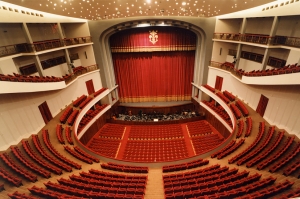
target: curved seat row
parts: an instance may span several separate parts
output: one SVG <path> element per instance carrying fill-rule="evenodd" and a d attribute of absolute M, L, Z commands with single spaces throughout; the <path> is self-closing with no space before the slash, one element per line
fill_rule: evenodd
<path fill-rule="evenodd" d="M 79 197 L 72 194 L 67 194 L 52 190 L 43 188 L 39 188 L 35 186 L 32 187 L 27 189 L 31 192 L 31 193 L 40 197 L 50 198 L 57 199 L 55 198 L 72 199 L 83 199 L 83 197 Z"/>
<path fill-rule="evenodd" d="M 218 155 L 217 158 L 220 159 L 221 159 L 229 155 L 235 151 L 244 143 L 245 139 L 240 139 L 239 142 L 236 143 L 232 146 L 223 152 Z"/>
<path fill-rule="evenodd" d="M 78 159 L 79 160 L 80 160 L 89 164 L 92 164 L 93 162 L 92 160 L 86 157 L 85 157 L 78 153 L 74 150 L 68 146 L 64 146 L 64 149 L 70 154 L 74 157 Z"/>
<path fill-rule="evenodd" d="M 61 124 L 57 124 L 56 129 L 56 135 L 58 140 L 61 144 L 65 144 L 65 139 L 64 141 L 63 133 L 62 133 L 64 129 L 63 128 Z"/>
<path fill-rule="evenodd" d="M 252 129 L 252 124 L 253 126 L 252 122 L 252 118 L 251 117 L 247 117 L 246 119 L 246 123 L 247 127 L 246 130 L 244 138 L 245 137 L 246 137 L 250 136 Z"/>
<path fill-rule="evenodd" d="M 8 196 L 13 199 L 38 199 L 38 198 L 33 196 L 29 196 L 24 193 L 20 193 L 17 191 L 15 191 L 15 192 L 11 194 L 9 193 L 8 192 Z"/>
<path fill-rule="evenodd" d="M 88 97 L 80 103 L 78 107 L 78 108 L 83 109 L 92 99 L 92 97 Z"/>
<path fill-rule="evenodd" d="M 222 106 L 218 105 L 220 106 L 215 106 L 215 101 L 212 100 L 211 102 L 205 101 L 201 101 L 205 104 L 218 114 L 221 118 L 223 118 L 225 122 L 231 126 L 232 126 L 232 124 L 231 120 L 229 116 Z"/>
<path fill-rule="evenodd" d="M 186 163 L 179 164 L 166 166 L 163 166 L 162 171 L 163 169 L 163 173 L 178 171 L 189 169 L 195 168 L 198 167 L 205 165 L 207 165 L 209 162 L 209 160 L 198 159 L 198 160 L 193 161 Z"/>
<path fill-rule="evenodd" d="M 69 106 L 68 106 L 63 113 L 60 118 L 60 122 L 64 124 L 65 124 L 70 115 L 73 111 L 73 108 Z"/>
<path fill-rule="evenodd" d="M 231 103 L 230 102 L 230 101 L 222 92 L 218 92 L 215 94 L 227 104 Z"/>
<path fill-rule="evenodd" d="M 238 99 L 235 103 L 236 105 L 241 111 L 244 117 L 247 117 L 249 114 L 249 112 L 245 105 L 239 100 Z"/>
<path fill-rule="evenodd" d="M 22 182 L 22 180 L 17 177 L 16 177 L 6 170 L 4 168 L 0 167 L 0 176 L 5 180 L 11 183 L 15 186 L 19 187 L 19 186 L 23 185 Z"/>
<path fill-rule="evenodd" d="M 235 96 L 226 90 L 222 92 L 224 93 L 223 94 L 231 101 L 235 101 Z"/>
<path fill-rule="evenodd" d="M 67 140 L 70 145 L 73 145 L 74 143 L 72 138 L 71 129 L 68 125 L 65 129 L 65 133 L 66 137 Z"/>
<path fill-rule="evenodd" d="M 295 171 L 300 168 L 300 159 L 297 160 L 285 169 L 283 173 L 285 176 L 289 176 L 290 175 Z"/>
<path fill-rule="evenodd" d="M 76 151 L 83 156 L 88 158 L 97 163 L 101 162 L 99 160 L 99 159 L 87 153 L 77 146 L 75 146 L 73 147 L 75 151 Z"/>
<path fill-rule="evenodd" d="M 207 84 L 202 86 L 204 87 L 214 93 L 215 93 L 215 88 L 212 87 Z"/>
<path fill-rule="evenodd" d="M 100 89 L 93 94 L 94 96 L 95 97 L 99 95 L 105 91 L 106 90 L 108 89 L 106 88 L 102 88 Z"/>
<path fill-rule="evenodd" d="M 216 157 L 223 152 L 224 152 L 233 146 L 236 142 L 236 140 L 231 140 L 226 146 L 218 151 L 217 151 L 211 155 L 211 158 L 215 158 Z"/>
<path fill-rule="evenodd" d="M 218 134 L 213 133 L 213 134 L 202 135 L 200 136 L 195 137 L 191 137 L 191 140 L 193 144 L 194 149 L 196 154 L 200 154 L 211 150 L 215 148 L 215 147 L 219 145 L 223 142 L 224 138 L 220 138 Z"/>
<path fill-rule="evenodd" d="M 23 82 L 56 82 L 64 81 L 64 79 L 59 77 L 49 76 L 42 77 L 38 76 L 29 76 L 17 74 L 13 73 L 15 74 L 13 75 L 7 74 L 9 75 L 0 74 L 0 80 L 3 81 Z"/>
<path fill-rule="evenodd" d="M 136 166 L 134 166 L 122 165 L 108 162 L 107 164 L 101 164 L 101 167 L 105 169 L 116 171 L 122 172 L 133 173 L 148 173 L 148 167 Z"/>
<path fill-rule="evenodd" d="M 87 97 L 86 95 L 83 95 L 78 98 L 72 103 L 74 107 L 78 107 Z"/>
<path fill-rule="evenodd" d="M 230 106 L 230 107 L 236 118 L 236 119 L 240 119 L 242 115 L 240 111 L 235 104 L 231 103 Z"/>
<path fill-rule="evenodd" d="M 237 135 L 236 133 L 236 138 L 240 138 L 242 136 L 244 129 L 244 120 L 242 119 L 240 119 L 237 124 L 238 126 Z"/>
<path fill-rule="evenodd" d="M 68 125 L 73 126 L 73 124 L 76 118 L 79 113 L 79 110 L 75 109 L 74 109 L 70 115 L 67 120 Z"/>

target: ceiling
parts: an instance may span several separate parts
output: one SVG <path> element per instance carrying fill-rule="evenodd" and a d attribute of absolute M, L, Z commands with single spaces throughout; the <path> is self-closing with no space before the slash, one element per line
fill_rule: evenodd
<path fill-rule="evenodd" d="M 268 3 L 275 1 L 273 0 L 3 0 L 3 1 L 25 7 L 49 13 L 72 17 L 87 19 L 92 20 L 119 18 L 146 16 L 181 16 L 204 17 L 209 17 L 221 15 L 238 11 L 262 5 Z"/>

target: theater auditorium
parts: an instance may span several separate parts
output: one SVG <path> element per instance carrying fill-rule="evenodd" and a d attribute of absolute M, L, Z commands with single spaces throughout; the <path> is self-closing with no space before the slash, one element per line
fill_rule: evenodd
<path fill-rule="evenodd" d="M 53 198 L 154 199 L 210 199 L 295 198 L 300 197 L 300 102 L 300 0 L 221 0 L 138 0 L 110 1 L 96 0 L 0 0 L 0 198 L 43 199 Z"/>

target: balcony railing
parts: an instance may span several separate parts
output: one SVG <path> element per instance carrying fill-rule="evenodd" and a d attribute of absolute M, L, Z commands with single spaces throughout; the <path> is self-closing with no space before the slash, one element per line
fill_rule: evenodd
<path fill-rule="evenodd" d="M 77 77 L 88 72 L 90 72 L 98 69 L 98 65 L 97 64 L 93 64 L 95 65 L 92 65 L 84 67 L 80 66 L 80 67 L 73 68 L 74 73 L 63 76 L 64 80 L 65 78 L 65 83 L 67 84 L 74 80 Z"/>
<path fill-rule="evenodd" d="M 241 41 L 253 43 L 265 44 L 269 44 L 272 39 L 273 38 L 268 35 L 252 34 L 245 34 L 241 36 Z"/>
<path fill-rule="evenodd" d="M 33 52 L 33 50 L 30 44 L 24 43 L 20 43 L 22 44 L 17 44 L 5 46 L 1 46 L 0 49 L 0 57 L 5 56 L 21 53 L 26 53 Z"/>
<path fill-rule="evenodd" d="M 35 42 L 31 45 L 34 47 L 35 51 L 40 51 L 56 48 L 64 46 L 64 43 L 59 39 L 56 39 L 54 40 L 41 41 Z"/>
<path fill-rule="evenodd" d="M 282 45 L 296 47 L 300 47 L 300 38 L 296 37 L 294 37 L 280 36 L 276 35 L 273 39 L 273 45 Z"/>
<path fill-rule="evenodd" d="M 241 34 L 237 33 L 214 33 L 214 39 L 219 39 L 228 40 L 232 40 L 239 41 L 241 36 Z"/>
<path fill-rule="evenodd" d="M 267 65 L 272 66 L 278 68 L 284 67 L 286 64 L 286 60 L 280 59 L 273 57 L 269 57 Z"/>
<path fill-rule="evenodd" d="M 89 36 L 85 37 L 81 37 L 71 38 L 67 38 L 63 39 L 64 42 L 66 46 L 80 44 L 87 43 L 91 42 L 91 37 Z"/>
<path fill-rule="evenodd" d="M 229 62 L 219 63 L 221 62 L 210 61 L 209 66 L 221 69 L 226 70 L 230 72 L 237 77 L 241 79 L 242 78 L 242 74 L 240 73 L 241 69 L 240 70 L 236 70 L 234 64 Z"/>
<path fill-rule="evenodd" d="M 236 56 L 237 52 L 237 50 L 231 49 L 228 50 L 228 55 L 235 56 Z"/>

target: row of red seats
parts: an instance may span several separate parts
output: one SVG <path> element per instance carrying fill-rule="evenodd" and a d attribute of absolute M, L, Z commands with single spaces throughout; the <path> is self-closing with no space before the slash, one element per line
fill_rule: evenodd
<path fill-rule="evenodd" d="M 223 94 L 231 101 L 235 101 L 235 96 L 226 90 L 222 92 L 224 93 Z"/>
<path fill-rule="evenodd" d="M 251 198 L 262 199 L 272 197 L 279 194 L 280 193 L 287 190 L 291 188 L 294 183 L 295 182 L 291 182 L 287 180 L 285 182 L 270 186 L 262 189 L 250 194 L 247 194 L 243 196 L 238 198 L 239 199 L 247 199 Z"/>
<path fill-rule="evenodd" d="M 72 69 L 74 74 L 83 72 L 84 70 L 86 73 L 87 69 L 85 67 L 81 66 L 78 66 Z"/>
<path fill-rule="evenodd" d="M 24 165 L 37 173 L 42 176 L 46 178 L 50 178 L 51 177 L 51 173 L 50 172 L 43 169 L 37 166 L 28 160 L 21 152 L 18 147 L 16 147 L 10 146 L 11 150 L 16 158 L 22 162 L 23 164 Z"/>
<path fill-rule="evenodd" d="M 178 171 L 189 169 L 195 168 L 198 167 L 205 165 L 207 165 L 209 162 L 209 160 L 198 159 L 187 163 L 177 164 L 175 165 L 163 166 L 162 171 L 163 169 L 163 173 Z"/>
<path fill-rule="evenodd" d="M 219 164 L 215 164 L 208 167 L 191 171 L 177 173 L 173 174 L 163 175 L 163 179 L 164 183 L 166 183 L 172 181 L 179 181 L 190 180 L 202 177 L 210 176 L 211 174 L 220 173 L 224 171 L 224 170 L 223 166 L 221 170 L 218 170 L 221 168 Z M 225 170 L 226 171 L 229 169 Z M 225 168 L 227 168 L 226 166 Z"/>
<path fill-rule="evenodd" d="M 297 160 L 286 168 L 283 173 L 285 176 L 289 176 L 290 175 L 295 171 L 300 168 L 300 159 Z"/>
<path fill-rule="evenodd" d="M 231 103 L 233 104 L 230 104 L 230 107 L 236 118 L 236 119 L 240 119 L 242 115 L 241 113 L 235 104 Z"/>
<path fill-rule="evenodd" d="M 70 115 L 67 120 L 68 125 L 73 126 L 73 124 L 76 118 L 79 113 L 79 110 L 75 109 L 74 109 L 72 113 Z"/>
<path fill-rule="evenodd" d="M 202 86 L 204 87 L 214 93 L 215 93 L 215 88 L 212 87 L 207 84 Z"/>
<path fill-rule="evenodd" d="M 220 138 L 218 134 L 208 134 L 210 135 L 205 135 L 191 138 L 196 154 L 200 154 L 211 150 L 215 148 L 223 142 L 224 138 Z"/>
<path fill-rule="evenodd" d="M 250 172 L 245 171 L 243 172 L 236 173 L 232 173 L 225 175 L 224 174 L 225 172 L 217 174 L 217 178 L 206 178 L 204 182 L 201 178 L 198 182 L 196 178 L 195 181 L 192 181 L 188 183 L 184 182 L 174 183 L 168 183 L 164 184 L 165 191 L 165 195 L 175 193 L 179 191 L 183 191 L 184 192 L 189 190 L 194 191 L 203 189 L 210 188 L 235 181 L 243 179 L 248 177 L 249 173 Z"/>
<path fill-rule="evenodd" d="M 117 124 L 113 124 L 107 123 L 109 124 L 105 124 L 98 132 L 99 136 L 105 137 L 108 138 L 122 138 L 125 128 L 125 125 Z"/>
<path fill-rule="evenodd" d="M 222 92 L 218 92 L 215 94 L 227 104 L 231 102 L 230 101 Z"/>
<path fill-rule="evenodd" d="M 37 195 L 44 198 L 51 198 L 55 199 L 59 198 L 64 199 L 83 199 L 83 197 L 78 197 L 74 195 L 70 195 L 62 193 L 52 190 L 43 188 L 39 188 L 35 186 L 32 187 L 27 189 L 32 193 L 32 194 Z"/>
<path fill-rule="evenodd" d="M 237 161 L 237 165 L 241 165 L 248 161 L 249 160 L 255 157 L 257 157 L 258 154 L 261 153 L 270 142 L 271 138 L 272 138 L 275 131 L 275 127 L 274 126 L 270 126 L 272 127 L 269 127 L 268 133 L 266 138 L 264 140 L 262 144 L 256 149 L 252 152 L 250 152 L 250 153 L 239 160 Z"/>
<path fill-rule="evenodd" d="M 70 154 L 74 157 L 78 159 L 79 160 L 80 160 L 89 164 L 91 164 L 94 162 L 88 158 L 81 155 L 74 150 L 73 150 L 68 146 L 64 146 L 64 149 Z"/>
<path fill-rule="evenodd" d="M 239 169 L 233 168 L 229 170 L 223 169 L 216 169 L 216 171 L 212 172 L 208 172 L 212 175 L 201 176 L 198 178 L 191 178 L 184 180 L 177 180 L 171 181 L 173 180 L 165 181 L 164 182 L 164 186 L 165 190 L 167 188 L 179 186 L 184 186 L 188 185 L 192 187 L 190 188 L 195 190 L 199 188 L 197 185 L 199 184 L 200 184 L 207 183 L 232 176 L 233 175 L 237 174 L 238 170 Z M 248 176 L 249 172 L 250 171 L 244 171 L 239 174 L 245 177 Z M 195 185 L 197 186 L 195 187 L 194 187 Z"/>
<path fill-rule="evenodd" d="M 37 180 L 37 176 L 31 173 L 25 169 L 14 162 L 5 151 L 4 153 L 0 154 L 0 157 L 3 161 L 5 163 L 13 170 L 24 177 L 28 180 L 32 182 L 36 182 Z"/>
<path fill-rule="evenodd" d="M 189 122 L 187 124 L 187 128 L 190 135 L 191 136 L 203 134 L 212 133 L 212 129 L 208 122 L 204 120 L 199 120 L 201 121 Z"/>
<path fill-rule="evenodd" d="M 11 194 L 9 193 L 7 194 L 10 198 L 15 199 L 39 199 L 33 196 L 29 196 L 24 193 L 20 193 L 17 191 L 15 191 L 15 192 Z"/>
<path fill-rule="evenodd" d="M 5 168 L 0 167 L 0 177 L 4 179 L 5 180 L 6 180 L 11 183 L 15 186 L 19 187 L 19 186 L 23 185 L 22 182 L 22 180 L 17 177 L 13 176 L 11 173 L 4 169 Z"/>
<path fill-rule="evenodd" d="M 298 67 L 296 63 L 295 65 L 288 65 L 281 68 L 275 69 L 257 70 L 255 72 L 255 70 L 248 72 L 242 72 L 242 75 L 251 77 L 264 76 L 278 75 L 285 74 L 296 73 L 300 72 L 300 64 Z"/>
<path fill-rule="evenodd" d="M 229 124 L 231 127 L 232 125 L 232 123 L 230 118 L 226 111 L 222 108 L 222 110 L 221 110 L 217 107 L 222 107 L 220 106 L 216 107 L 215 105 L 215 101 L 207 102 L 209 101 L 201 101 L 205 104 L 218 114 L 221 118 L 223 118 L 225 122 Z"/>
<path fill-rule="evenodd" d="M 75 151 L 76 151 L 83 156 L 88 158 L 95 162 L 99 163 L 100 162 L 99 159 L 87 153 L 77 146 L 75 146 L 73 147 Z"/>
<path fill-rule="evenodd" d="M 67 107 L 63 113 L 60 118 L 60 122 L 64 124 L 65 124 L 68 118 L 72 112 L 73 110 L 73 108 L 69 106 L 70 107 Z"/>
<path fill-rule="evenodd" d="M 228 68 L 233 69 L 234 69 L 234 63 L 229 62 L 226 62 L 222 63 L 220 67 L 222 68 L 223 67 L 227 68 L 228 70 Z"/>
<path fill-rule="evenodd" d="M 259 127 L 259 131 L 255 139 L 250 146 L 249 146 L 244 150 L 230 159 L 228 161 L 229 164 L 231 164 L 237 161 L 242 158 L 249 153 L 252 149 L 256 147 L 259 143 L 260 142 L 265 130 L 265 122 L 260 122 Z"/>
<path fill-rule="evenodd" d="M 251 117 L 247 117 L 246 120 L 247 128 L 246 129 L 245 136 L 243 137 L 247 137 L 250 136 L 252 129 L 252 118 Z"/>
<path fill-rule="evenodd" d="M 256 157 L 247 162 L 246 166 L 249 168 L 250 167 L 251 167 L 260 161 L 266 158 L 269 154 L 273 152 L 274 150 L 278 145 L 281 141 L 284 135 L 284 132 L 279 132 L 277 135 L 277 136 L 274 142 L 272 144 L 271 142 L 271 147 L 266 150 L 265 152 L 261 153 Z"/>
<path fill-rule="evenodd" d="M 42 146 L 39 140 L 38 135 L 32 135 L 32 138 L 34 145 L 39 152 L 42 157 L 46 159 L 53 164 L 58 167 L 66 171 L 71 172 L 72 170 L 72 168 L 68 165 L 65 164 L 61 162 L 49 155 L 46 151 Z"/>
<path fill-rule="evenodd" d="M 120 142 L 120 140 L 116 139 L 98 138 L 92 138 L 92 140 L 88 143 L 87 147 L 103 156 L 115 158 L 116 153 L 118 149 Z"/>
<path fill-rule="evenodd" d="M 108 106 L 107 104 L 103 105 L 99 106 L 101 105 L 96 104 L 95 106 L 95 110 L 90 109 L 90 111 L 89 109 L 85 115 L 84 115 L 79 124 L 78 128 L 78 132 L 80 132 L 84 127 L 86 125 L 100 112 L 107 106 Z"/>
<path fill-rule="evenodd" d="M 70 160 L 66 157 L 60 154 L 53 146 L 49 138 L 49 134 L 48 130 L 43 130 L 42 135 L 43 140 L 46 146 L 53 155 L 60 160 L 68 165 L 72 166 L 72 167 L 77 169 L 81 169 L 81 165 L 78 164 L 71 160 Z M 38 136 L 35 137 L 38 139 Z"/>
<path fill-rule="evenodd" d="M 244 143 L 245 139 L 240 139 L 240 141 L 236 143 L 231 147 L 225 151 L 221 153 L 217 156 L 218 159 L 222 159 L 222 158 L 227 156 L 235 151 Z"/>
<path fill-rule="evenodd" d="M 82 101 L 78 107 L 78 108 L 82 109 L 93 99 L 91 97 L 87 97 L 84 101 Z"/>
<path fill-rule="evenodd" d="M 293 142 L 295 138 L 295 136 L 291 136 L 293 137 L 288 137 L 288 138 L 284 144 L 284 146 L 272 156 L 269 158 L 260 163 L 257 167 L 258 170 L 264 169 L 265 167 L 269 165 L 273 162 L 280 158 L 284 152 L 288 150 L 288 149 L 291 145 Z"/>
<path fill-rule="evenodd" d="M 224 152 L 233 146 L 236 142 L 236 140 L 231 140 L 225 147 L 218 151 L 217 151 L 211 155 L 211 158 L 215 158 L 216 157 L 220 154 Z"/>
<path fill-rule="evenodd" d="M 0 74 L 0 80 L 3 81 L 23 82 L 57 82 L 64 81 L 64 79 L 59 77 L 49 76 L 42 77 L 38 76 L 28 76 L 16 74 L 14 76 L 12 75 L 8 75 Z"/>
<path fill-rule="evenodd" d="M 71 133 L 71 129 L 68 125 L 65 129 L 65 132 L 66 138 L 69 144 L 72 145 L 74 144 Z"/>
<path fill-rule="evenodd" d="M 106 88 L 102 88 L 100 89 L 93 94 L 94 96 L 95 97 L 99 95 L 105 91 L 106 90 L 108 89 Z"/>
<path fill-rule="evenodd" d="M 300 142 L 298 142 L 295 148 L 290 152 L 284 156 L 284 160 L 283 158 L 282 160 L 278 162 L 269 169 L 270 172 L 274 172 L 281 168 L 290 161 L 296 156 L 299 154 L 300 150 Z"/>
<path fill-rule="evenodd" d="M 62 174 L 62 170 L 59 168 L 53 165 L 48 163 L 48 162 L 41 158 L 36 154 L 35 153 L 30 146 L 28 141 L 22 140 L 22 145 L 27 154 L 36 162 L 41 166 L 46 169 L 54 173 L 59 175 Z"/>
<path fill-rule="evenodd" d="M 247 117 L 249 114 L 248 110 L 243 103 L 239 100 L 237 100 L 235 104 L 236 104 L 236 105 L 241 111 L 244 117 Z"/>
<path fill-rule="evenodd" d="M 57 124 L 56 129 L 56 135 L 58 140 L 61 144 L 65 144 L 65 143 L 62 132 L 63 132 L 63 128 L 61 124 Z"/>
<path fill-rule="evenodd" d="M 240 138 L 241 137 L 244 130 L 244 120 L 242 119 L 240 119 L 237 124 L 238 126 L 237 135 L 236 133 L 236 138 Z"/>
<path fill-rule="evenodd" d="M 86 95 L 83 95 L 78 98 L 72 103 L 74 107 L 78 107 L 87 97 Z"/>
<path fill-rule="evenodd" d="M 169 124 L 167 125 L 135 125 L 131 126 L 129 134 L 129 138 L 143 138 L 147 139 L 156 138 L 162 138 L 179 137 L 183 137 L 183 133 L 181 127 L 181 125 L 177 124 Z"/>
<path fill-rule="evenodd" d="M 300 197 L 300 187 L 297 187 L 296 190 L 291 191 L 285 194 L 282 194 L 280 197 L 281 199 L 285 199 L 298 198 Z"/>
<path fill-rule="evenodd" d="M 148 173 L 148 167 L 136 166 L 134 166 L 122 165 L 108 162 L 107 164 L 101 164 L 101 166 L 102 168 L 112 170 L 121 172 L 136 173 Z"/>

